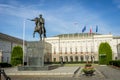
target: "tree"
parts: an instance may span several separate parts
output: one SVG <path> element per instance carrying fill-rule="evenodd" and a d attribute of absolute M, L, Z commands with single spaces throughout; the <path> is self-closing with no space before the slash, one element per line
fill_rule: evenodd
<path fill-rule="evenodd" d="M 99 63 L 102 64 L 108 64 L 110 60 L 111 62 L 112 58 L 112 50 L 110 46 L 106 41 L 105 43 L 101 43 L 99 47 Z"/>
<path fill-rule="evenodd" d="M 23 51 L 21 47 L 19 46 L 15 46 L 12 51 L 11 56 L 11 63 L 14 67 L 15 66 L 19 64 L 22 64 L 23 62 Z"/>

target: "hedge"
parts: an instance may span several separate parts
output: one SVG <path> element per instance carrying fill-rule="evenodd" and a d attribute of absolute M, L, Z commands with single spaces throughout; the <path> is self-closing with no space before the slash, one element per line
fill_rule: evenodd
<path fill-rule="evenodd" d="M 22 47 L 18 46 L 15 46 L 12 51 L 11 58 L 11 64 L 14 66 L 16 66 L 20 64 L 23 64 L 23 52 Z"/>
<path fill-rule="evenodd" d="M 12 67 L 12 65 L 8 63 L 0 63 L 0 67 L 4 68 L 8 67 Z"/>
<path fill-rule="evenodd" d="M 112 59 L 112 50 L 110 45 L 108 45 L 110 44 L 106 42 L 104 43 L 102 42 L 99 47 L 99 51 L 98 49 L 99 53 L 99 64 L 109 64 L 109 61 L 113 60 Z"/>
<path fill-rule="evenodd" d="M 120 67 L 120 60 L 113 60 L 108 62 L 110 63 L 108 64 L 113 65 L 119 67 Z"/>
<path fill-rule="evenodd" d="M 76 62 L 63 62 L 63 64 L 79 64 L 86 63 L 86 61 L 80 61 Z M 49 62 L 52 64 L 61 64 L 61 62 Z M 94 61 L 94 63 L 98 63 L 98 61 Z M 91 61 L 88 62 L 91 63 Z"/>

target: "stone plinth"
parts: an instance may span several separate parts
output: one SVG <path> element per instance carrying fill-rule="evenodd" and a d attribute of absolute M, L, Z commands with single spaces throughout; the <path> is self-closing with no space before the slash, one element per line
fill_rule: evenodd
<path fill-rule="evenodd" d="M 39 67 L 37 66 L 41 67 L 39 66 L 44 66 L 44 59 L 45 49 L 46 43 L 42 41 L 30 41 L 32 42 L 27 42 L 27 55 L 28 61 L 27 59 L 28 66 L 34 66 Z"/>
<path fill-rule="evenodd" d="M 33 71 L 46 70 L 51 70 L 59 67 L 59 65 L 47 65 L 42 67 L 40 66 L 41 67 L 33 66 L 21 66 L 23 67 L 19 66 L 18 65 L 18 70 L 21 71 Z"/>
<path fill-rule="evenodd" d="M 46 61 L 51 62 L 52 57 L 51 56 L 51 44 L 48 43 L 43 41 L 29 41 L 28 43 L 27 41 L 27 46 L 26 51 L 27 49 L 26 53 L 27 65 L 25 66 L 20 66 L 19 65 L 18 70 L 23 71 L 27 71 L 27 70 L 31 71 L 44 70 L 49 70 L 54 68 L 54 66 L 48 65 L 50 66 L 45 66 L 44 64 Z"/>

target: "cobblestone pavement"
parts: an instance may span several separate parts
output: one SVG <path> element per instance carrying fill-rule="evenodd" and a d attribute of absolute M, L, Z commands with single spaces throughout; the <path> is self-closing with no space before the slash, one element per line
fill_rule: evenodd
<path fill-rule="evenodd" d="M 85 76 L 81 71 L 82 68 L 79 70 L 78 71 L 74 76 L 66 76 L 68 75 L 64 76 L 66 75 L 60 76 L 10 76 L 11 78 L 11 80 L 105 80 L 105 78 L 101 75 L 97 69 L 96 70 L 96 71 L 93 76 Z"/>
<path fill-rule="evenodd" d="M 17 67 L 9 68 L 5 69 L 6 74 L 9 75 L 47 75 L 45 76 L 50 75 L 74 75 L 74 73 L 81 67 L 78 66 L 76 67 L 61 67 L 51 70 L 45 70 L 41 71 L 43 70 L 37 71 L 18 71 Z"/>
<path fill-rule="evenodd" d="M 109 66 L 98 66 L 97 69 L 104 75 L 106 80 L 120 80 L 120 69 L 116 69 Z"/>
<path fill-rule="evenodd" d="M 74 75 L 76 76 L 8 76 L 12 79 L 10 80 L 120 80 L 120 70 L 118 70 L 108 66 L 96 66 L 96 71 L 93 76 L 86 76 L 79 71 L 81 70 L 77 71 L 79 72 Z"/>
<path fill-rule="evenodd" d="M 76 77 L 64 77 L 66 76 L 62 77 L 57 77 L 53 76 L 51 77 L 47 77 L 43 76 L 45 77 L 35 76 L 10 76 L 11 78 L 11 80 L 103 80 L 105 79 L 101 79 L 94 76 L 90 76 Z"/>

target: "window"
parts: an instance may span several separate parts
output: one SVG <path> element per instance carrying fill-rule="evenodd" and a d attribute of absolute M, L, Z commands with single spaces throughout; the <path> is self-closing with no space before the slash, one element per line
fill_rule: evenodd
<path fill-rule="evenodd" d="M 67 47 L 65 47 L 65 54 L 67 54 Z"/>
<path fill-rule="evenodd" d="M 95 61 L 94 60 L 94 56 L 92 54 L 91 56 L 91 62 Z"/>
<path fill-rule="evenodd" d="M 74 57 L 70 56 L 70 61 L 73 62 L 73 58 Z"/>
<path fill-rule="evenodd" d="M 89 56 L 87 55 L 85 55 L 86 62 L 87 61 L 89 60 Z"/>
<path fill-rule="evenodd" d="M 72 48 L 70 48 L 70 52 L 72 55 Z"/>
<path fill-rule="evenodd" d="M 68 57 L 67 56 L 63 57 L 65 58 L 65 62 L 68 62 Z"/>
<path fill-rule="evenodd" d="M 75 52 L 77 55 L 77 48 L 75 48 Z"/>
<path fill-rule="evenodd" d="M 54 54 L 56 54 L 56 48 L 54 46 Z"/>
<path fill-rule="evenodd" d="M 84 61 L 84 58 L 82 54 L 80 57 L 81 61 Z"/>
<path fill-rule="evenodd" d="M 75 56 L 75 61 L 78 62 L 78 56 Z"/>
<path fill-rule="evenodd" d="M 62 54 L 62 48 L 60 48 L 60 54 Z"/>
<path fill-rule="evenodd" d="M 54 62 L 56 62 L 56 58 L 54 58 Z"/>
<path fill-rule="evenodd" d="M 61 62 L 63 62 L 63 57 L 61 55 L 59 58 L 60 63 Z"/>
<path fill-rule="evenodd" d="M 5 57 L 2 57 L 1 62 L 3 62 L 4 58 Z"/>

